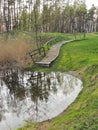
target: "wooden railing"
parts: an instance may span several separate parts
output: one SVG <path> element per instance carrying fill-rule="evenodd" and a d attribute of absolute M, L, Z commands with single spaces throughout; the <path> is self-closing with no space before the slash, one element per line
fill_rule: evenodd
<path fill-rule="evenodd" d="M 30 52 L 29 53 L 29 54 L 31 58 L 34 63 L 40 60 L 44 57 L 45 57 L 46 53 L 45 54 L 45 49 L 46 48 L 43 47 L 39 48 Z"/>

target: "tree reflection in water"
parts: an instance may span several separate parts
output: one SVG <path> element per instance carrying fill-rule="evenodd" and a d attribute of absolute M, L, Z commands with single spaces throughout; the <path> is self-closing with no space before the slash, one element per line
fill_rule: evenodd
<path fill-rule="evenodd" d="M 49 94 L 51 82 L 50 80 L 50 76 L 49 75 L 45 77 L 45 73 L 43 72 L 24 72 L 26 73 L 22 72 L 20 74 L 20 71 L 16 70 L 9 70 L 5 72 L 4 73 L 2 77 L 1 84 L 2 88 L 5 84 L 7 88 L 8 93 L 7 91 L 6 93 L 7 99 L 6 98 L 7 103 L 7 107 L 11 107 L 11 108 L 13 112 L 17 112 L 17 116 L 18 115 L 18 111 L 16 110 L 19 104 L 18 104 L 21 100 L 23 101 L 26 97 L 30 97 L 32 101 L 35 105 L 34 107 L 35 107 L 36 112 L 38 112 L 38 103 L 39 99 L 41 101 L 45 100 L 45 102 L 47 102 Z M 56 85 L 54 81 L 55 86 L 54 84 L 52 87 L 52 91 L 56 92 Z M 2 105 L 2 109 L 4 109 L 3 104 Z M 26 77 L 27 79 L 24 78 Z"/>
<path fill-rule="evenodd" d="M 2 122 L 6 120 L 11 126 L 9 119 L 15 122 L 15 121 L 19 123 L 14 124 L 12 125 L 16 125 L 15 127 L 20 124 L 22 124 L 24 120 L 42 121 L 48 119 L 49 117 L 49 119 L 55 116 L 61 112 L 67 107 L 69 103 L 65 100 L 68 100 L 70 92 L 71 93 L 73 93 L 74 90 L 76 85 L 79 86 L 80 86 L 77 91 L 77 95 L 81 89 L 82 82 L 76 78 L 72 76 L 68 75 L 65 75 L 65 73 L 55 72 L 57 73 L 51 72 L 52 73 L 36 72 L 21 72 L 18 70 L 12 70 L 14 69 L 3 72 L 1 72 L 0 85 L 0 122 L 1 120 L 0 127 L 2 124 Z M 59 108 L 59 104 L 61 104 L 61 108 Z M 71 95 L 72 97 L 71 97 L 73 101 L 73 96 L 74 95 Z M 76 96 L 76 91 L 75 94 Z M 75 95 L 74 98 L 76 97 Z M 54 111 L 55 109 L 55 113 Z"/>

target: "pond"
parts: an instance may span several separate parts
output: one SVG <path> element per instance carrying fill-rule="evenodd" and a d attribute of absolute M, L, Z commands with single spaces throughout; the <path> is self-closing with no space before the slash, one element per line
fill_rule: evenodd
<path fill-rule="evenodd" d="M 65 73 L 57 72 L 46 73 L 42 72 L 23 72 L 12 70 L 4 72 L 0 74 L 0 130 L 10 130 L 10 129 L 14 130 L 17 128 L 21 127 L 25 122 L 25 121 L 29 120 L 33 122 L 40 122 L 51 119 L 57 116 L 65 110 L 76 98 L 83 87 L 81 80 L 71 75 Z"/>

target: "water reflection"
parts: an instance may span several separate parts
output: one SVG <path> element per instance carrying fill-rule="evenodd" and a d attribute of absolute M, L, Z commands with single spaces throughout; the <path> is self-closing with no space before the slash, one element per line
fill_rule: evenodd
<path fill-rule="evenodd" d="M 12 70 L 10 70 L 2 73 L 1 72 L 0 85 L 0 129 L 8 130 L 8 127 L 14 129 L 17 127 L 19 127 L 23 124 L 25 120 L 31 120 L 35 122 L 36 121 L 38 122 L 53 118 L 59 114 L 69 106 L 75 99 L 82 88 L 82 82 L 78 79 L 70 75 L 64 73 L 56 72 L 47 73 L 41 72 L 23 72 Z"/>

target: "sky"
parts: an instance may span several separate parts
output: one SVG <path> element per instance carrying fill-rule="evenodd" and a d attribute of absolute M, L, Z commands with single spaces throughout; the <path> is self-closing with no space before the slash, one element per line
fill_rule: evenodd
<path fill-rule="evenodd" d="M 86 3 L 88 10 L 92 5 L 93 4 L 98 7 L 98 0 L 86 0 Z"/>

